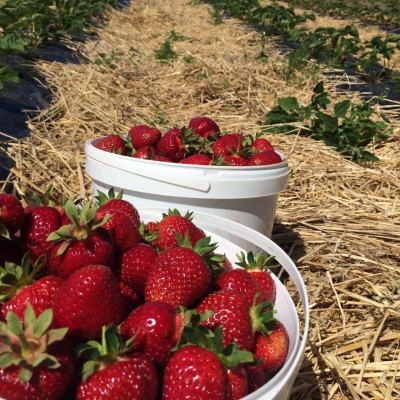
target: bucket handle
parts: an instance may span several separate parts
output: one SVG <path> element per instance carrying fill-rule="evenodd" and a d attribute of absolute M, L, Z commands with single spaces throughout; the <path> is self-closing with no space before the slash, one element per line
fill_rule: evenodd
<path fill-rule="evenodd" d="M 102 153 L 102 158 L 101 162 L 112 168 L 116 168 L 129 173 L 151 179 L 174 185 L 183 187 L 203 192 L 208 192 L 210 188 L 210 183 L 208 180 L 196 177 L 178 174 L 178 175 L 175 174 L 172 176 L 161 175 L 160 173 L 153 171 L 150 167 L 144 170 L 136 171 L 132 170 L 132 167 L 129 158 L 125 161 L 124 156 L 119 159 L 117 164 L 114 159 L 111 163 L 107 161 Z M 86 157 L 90 157 L 89 155 Z"/>

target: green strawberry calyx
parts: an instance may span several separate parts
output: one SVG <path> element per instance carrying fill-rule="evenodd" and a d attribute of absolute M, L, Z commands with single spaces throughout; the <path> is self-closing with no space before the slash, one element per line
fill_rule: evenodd
<path fill-rule="evenodd" d="M 186 342 L 179 347 L 183 347 L 192 345 L 196 345 L 216 354 L 222 364 L 223 365 L 228 368 L 234 368 L 243 363 L 255 363 L 256 361 L 253 352 L 242 350 L 241 351 L 237 343 L 231 343 L 224 347 L 223 342 L 223 327 L 219 326 L 215 331 L 201 326 L 196 329 L 192 329 L 190 336 L 186 336 Z"/>
<path fill-rule="evenodd" d="M 97 371 L 123 357 L 134 349 L 133 342 L 136 335 L 125 341 L 120 334 L 120 328 L 113 325 L 103 326 L 102 333 L 101 342 L 91 340 L 78 346 L 76 350 L 78 357 L 84 358 L 87 360 L 84 364 L 82 370 L 82 380 L 84 381 L 91 375 Z"/>
<path fill-rule="evenodd" d="M 182 247 L 191 249 L 194 251 L 208 264 L 212 271 L 217 271 L 223 269 L 226 260 L 226 256 L 221 254 L 216 254 L 215 251 L 219 245 L 216 243 L 211 243 L 211 237 L 207 236 L 197 241 L 194 247 L 192 245 L 189 238 L 188 232 L 186 232 L 184 239 L 181 234 L 176 232 L 175 234 L 176 236 L 178 247 Z"/>
<path fill-rule="evenodd" d="M 19 291 L 33 283 L 39 272 L 41 271 L 45 264 L 45 260 L 46 256 L 40 256 L 33 267 L 30 261 L 29 254 L 27 252 L 24 256 L 20 265 L 10 262 L 5 262 L 4 267 L 0 267 L 0 304 L 2 304 L 9 299 L 15 296 Z"/>
<path fill-rule="evenodd" d="M 47 241 L 53 241 L 56 243 L 61 241 L 63 242 L 57 252 L 57 256 L 63 254 L 73 240 L 82 241 L 86 240 L 95 229 L 105 224 L 113 215 L 108 215 L 103 218 L 97 219 L 96 217 L 97 211 L 97 207 L 92 207 L 89 201 L 86 202 L 82 208 L 78 208 L 73 202 L 72 200 L 67 200 L 64 207 L 66 215 L 72 223 L 69 225 L 64 225 L 56 231 L 51 233 L 47 238 Z"/>
<path fill-rule="evenodd" d="M 254 297 L 252 306 L 250 309 L 250 314 L 252 322 L 253 330 L 261 333 L 265 335 L 269 335 L 275 328 L 276 320 L 274 317 L 276 310 L 273 309 L 273 304 L 269 300 L 261 302 L 258 304 L 256 304 L 257 299 L 261 294 L 259 291 Z"/>
<path fill-rule="evenodd" d="M 163 219 L 169 216 L 175 215 L 178 216 L 182 216 L 187 219 L 191 221 L 192 221 L 193 217 L 193 212 L 189 211 L 186 212 L 185 215 L 182 215 L 180 211 L 177 209 L 168 209 L 168 212 L 162 214 L 163 218 Z"/>
<path fill-rule="evenodd" d="M 199 135 L 195 134 L 191 128 L 183 127 L 180 130 L 181 133 L 179 135 L 180 142 L 180 146 L 184 149 L 185 153 L 185 157 L 190 154 L 193 154 L 198 152 L 200 148 L 199 141 Z"/>
<path fill-rule="evenodd" d="M 24 322 L 21 322 L 17 315 L 10 310 L 7 315 L 6 322 L 0 322 L 0 368 L 6 368 L 14 365 L 20 367 L 19 377 L 20 381 L 24 383 L 30 380 L 36 367 L 40 365 L 52 369 L 59 368 L 61 365 L 57 359 L 52 355 L 46 352 L 48 347 L 52 344 L 63 340 L 69 328 L 53 329 L 49 329 L 53 317 L 53 313 L 52 309 L 48 309 L 42 312 L 37 318 L 30 303 L 28 303 L 25 311 Z"/>
<path fill-rule="evenodd" d="M 64 207 L 67 200 L 66 194 L 60 194 L 55 190 L 53 185 L 51 184 L 46 191 L 42 194 L 36 193 L 38 192 L 34 192 L 29 196 L 22 196 L 27 204 L 33 206 L 39 206 L 60 207 Z M 82 200 L 74 200 L 74 202 L 79 202 Z"/>
<path fill-rule="evenodd" d="M 275 260 L 275 256 L 271 255 L 268 255 L 264 253 L 258 253 L 255 255 L 251 251 L 246 254 L 242 251 L 236 255 L 238 260 L 235 264 L 241 267 L 246 269 L 247 271 L 256 270 L 265 271 L 266 269 L 279 267 L 279 264 Z"/>
<path fill-rule="evenodd" d="M 0 207 L 0 236 L 4 237 L 5 238 L 11 240 L 11 237 L 9 232 L 5 224 L 1 222 L 2 209 Z"/>
<path fill-rule="evenodd" d="M 111 187 L 106 195 L 104 192 L 99 191 L 97 192 L 97 196 L 95 196 L 96 204 L 98 207 L 107 203 L 111 200 L 120 199 L 122 199 L 123 195 L 123 191 L 122 191 L 116 195 L 115 190 L 113 187 L 112 188 Z"/>
<path fill-rule="evenodd" d="M 156 231 L 152 232 L 151 232 L 146 228 L 146 224 L 143 222 L 142 222 L 139 227 L 139 231 L 143 239 L 150 243 L 152 243 L 156 241 L 158 236 Z"/>
<path fill-rule="evenodd" d="M 4 224 L 0 222 L 0 236 L 6 238 L 6 239 L 11 240 L 11 237 L 8 230 Z M 1 216 L 1 208 L 0 210 L 0 218 Z"/>
<path fill-rule="evenodd" d="M 209 318 L 216 312 L 208 310 L 204 313 L 198 313 L 196 309 L 187 309 L 182 306 L 177 306 L 175 311 L 183 316 L 183 327 L 181 332 L 177 343 L 175 347 L 171 349 L 172 353 L 176 351 L 185 344 L 193 342 L 199 333 L 199 328 L 201 331 L 202 327 L 201 324 Z"/>

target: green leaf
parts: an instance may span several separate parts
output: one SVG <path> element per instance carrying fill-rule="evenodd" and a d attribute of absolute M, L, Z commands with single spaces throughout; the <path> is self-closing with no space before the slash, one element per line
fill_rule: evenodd
<path fill-rule="evenodd" d="M 36 367 L 41 364 L 47 367 L 48 368 L 55 369 L 60 367 L 61 365 L 59 361 L 53 356 L 49 354 L 43 353 L 37 357 L 33 360 L 32 365 L 32 367 Z"/>
<path fill-rule="evenodd" d="M 19 380 L 23 383 L 29 382 L 33 374 L 33 367 L 28 365 L 24 365 L 24 367 L 21 367 L 19 375 Z"/>
<path fill-rule="evenodd" d="M 96 361 L 90 360 L 86 362 L 85 361 L 82 371 L 82 380 L 85 381 L 91 374 L 95 372 L 98 366 L 98 364 Z"/>
<path fill-rule="evenodd" d="M 53 329 L 47 332 L 47 341 L 48 345 L 63 340 L 66 335 L 68 331 L 68 329 L 66 326 L 65 328 Z"/>
<path fill-rule="evenodd" d="M 325 126 L 325 129 L 329 130 L 333 130 L 337 129 L 338 125 L 338 119 L 327 114 L 322 113 L 318 113 L 318 115 L 320 119 Z"/>
<path fill-rule="evenodd" d="M 19 336 L 23 334 L 23 326 L 19 318 L 14 312 L 10 311 L 9 311 L 6 318 L 8 327 L 12 333 L 19 337 Z"/>
<path fill-rule="evenodd" d="M 64 206 L 65 212 L 67 216 L 71 221 L 73 224 L 78 225 L 79 223 L 79 214 L 77 208 L 72 200 L 68 199 L 65 204 Z"/>
<path fill-rule="evenodd" d="M 32 307 L 30 303 L 28 302 L 25 310 L 24 317 L 24 321 L 25 331 L 27 331 L 30 333 L 34 331 L 34 326 L 36 319 L 36 317 Z"/>
<path fill-rule="evenodd" d="M 0 368 L 6 368 L 12 365 L 18 365 L 20 361 L 20 359 L 16 358 L 16 354 L 12 352 L 8 352 L 0 355 Z"/>
<path fill-rule="evenodd" d="M 51 324 L 53 317 L 53 310 L 51 309 L 47 309 L 40 314 L 36 320 L 34 324 L 34 333 L 35 337 L 40 337 L 47 331 Z"/>
<path fill-rule="evenodd" d="M 9 233 L 7 229 L 4 224 L 1 224 L 0 222 L 0 236 L 4 237 L 10 240 L 11 238 Z"/>
<path fill-rule="evenodd" d="M 369 152 L 364 150 L 363 152 L 362 150 L 362 160 L 368 162 L 375 162 L 379 161 L 379 158 L 373 154 Z"/>
<path fill-rule="evenodd" d="M 277 100 L 278 104 L 283 108 L 290 111 L 295 110 L 299 110 L 299 108 L 300 108 L 298 103 L 297 98 L 293 97 L 287 97 L 285 98 L 281 98 Z"/>
<path fill-rule="evenodd" d="M 336 117 L 341 118 L 345 118 L 346 115 L 350 106 L 350 100 L 344 100 L 344 101 L 337 103 L 334 107 L 334 113 Z"/>
<path fill-rule="evenodd" d="M 313 88 L 314 93 L 319 94 L 320 94 L 324 93 L 324 83 L 325 82 L 321 81 L 314 87 L 314 90 Z"/>
<path fill-rule="evenodd" d="M 13 34 L 9 34 L 2 37 L 0 37 L 0 49 L 7 53 L 15 53 L 22 52 L 25 50 L 23 38 Z"/>
<path fill-rule="evenodd" d="M 13 70 L 9 67 L 5 65 L 0 63 L 0 88 L 4 87 L 1 83 L 2 82 L 18 82 L 19 80 L 19 76 L 17 72 Z"/>

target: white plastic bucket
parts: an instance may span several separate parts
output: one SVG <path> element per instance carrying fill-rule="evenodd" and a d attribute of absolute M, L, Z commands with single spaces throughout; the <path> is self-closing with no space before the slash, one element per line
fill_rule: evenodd
<path fill-rule="evenodd" d="M 175 163 L 158 162 L 119 155 L 98 149 L 94 146 L 101 138 L 87 141 L 85 146 L 86 156 L 86 172 L 93 180 L 93 194 L 97 196 L 97 191 L 107 192 L 112 186 L 117 192 L 123 190 L 125 199 L 138 207 L 159 207 L 182 208 L 201 211 L 224 217 L 232 221 L 238 222 L 270 237 L 276 211 L 278 195 L 287 187 L 289 171 L 286 159 L 281 153 L 282 163 L 265 166 L 243 167 L 190 165 Z"/>
<path fill-rule="evenodd" d="M 307 292 L 302 278 L 296 266 L 285 252 L 277 245 L 261 233 L 235 222 L 210 214 L 198 212 L 194 212 L 193 222 L 205 231 L 207 235 L 211 236 L 214 242 L 219 244 L 217 251 L 225 254 L 233 264 L 236 260 L 236 256 L 241 250 L 248 251 L 263 251 L 276 256 L 276 259 L 289 275 L 297 289 L 303 306 L 303 326 L 301 334 L 297 310 L 290 296 L 285 287 L 274 274 L 271 274 L 276 284 L 276 306 L 277 312 L 276 316 L 286 327 L 289 337 L 289 347 L 287 357 L 284 365 L 274 377 L 258 390 L 243 398 L 243 400 L 283 400 L 287 399 L 302 362 L 304 355 L 309 326 L 309 313 Z M 145 222 L 162 220 L 162 213 L 166 212 L 168 208 L 145 208 L 137 207 L 141 218 Z M 187 212 L 186 208 L 180 211 Z M 225 239 L 228 235 L 230 240 Z"/>

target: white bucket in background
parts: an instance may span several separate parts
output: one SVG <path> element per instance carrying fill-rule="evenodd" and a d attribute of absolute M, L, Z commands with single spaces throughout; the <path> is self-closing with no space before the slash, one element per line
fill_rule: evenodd
<path fill-rule="evenodd" d="M 280 154 L 284 159 L 281 163 L 265 166 L 244 167 L 188 165 L 184 164 L 159 162 L 114 154 L 96 148 L 95 144 L 102 138 L 88 140 L 85 147 L 86 155 L 86 172 L 93 180 L 93 194 L 97 196 L 97 191 L 107 192 L 112 186 L 117 192 L 124 190 L 124 199 L 139 207 L 153 207 L 186 209 L 214 214 L 245 225 L 270 237 L 277 206 L 278 195 L 287 187 L 289 171 L 285 157 Z"/>
<path fill-rule="evenodd" d="M 203 229 L 207 235 L 211 236 L 213 241 L 219 244 L 216 252 L 225 254 L 233 265 L 236 260 L 236 255 L 242 250 L 263 251 L 275 256 L 280 265 L 285 269 L 297 289 L 302 304 L 303 314 L 302 322 L 303 327 L 301 331 L 297 311 L 292 299 L 284 286 L 275 275 L 271 273 L 276 285 L 276 296 L 275 307 L 277 311 L 276 316 L 285 326 L 288 332 L 289 340 L 289 347 L 287 357 L 284 365 L 274 377 L 263 386 L 256 391 L 243 398 L 243 400 L 286 400 L 289 396 L 290 392 L 303 360 L 309 327 L 309 316 L 308 297 L 302 277 L 290 257 L 277 245 L 264 235 L 238 223 L 210 214 L 198 212 L 194 212 L 193 222 L 199 227 Z M 167 212 L 169 206 L 161 208 L 147 208 L 137 207 L 142 220 L 146 222 L 160 220 L 163 213 Z M 228 235 L 230 240 L 225 239 Z"/>

